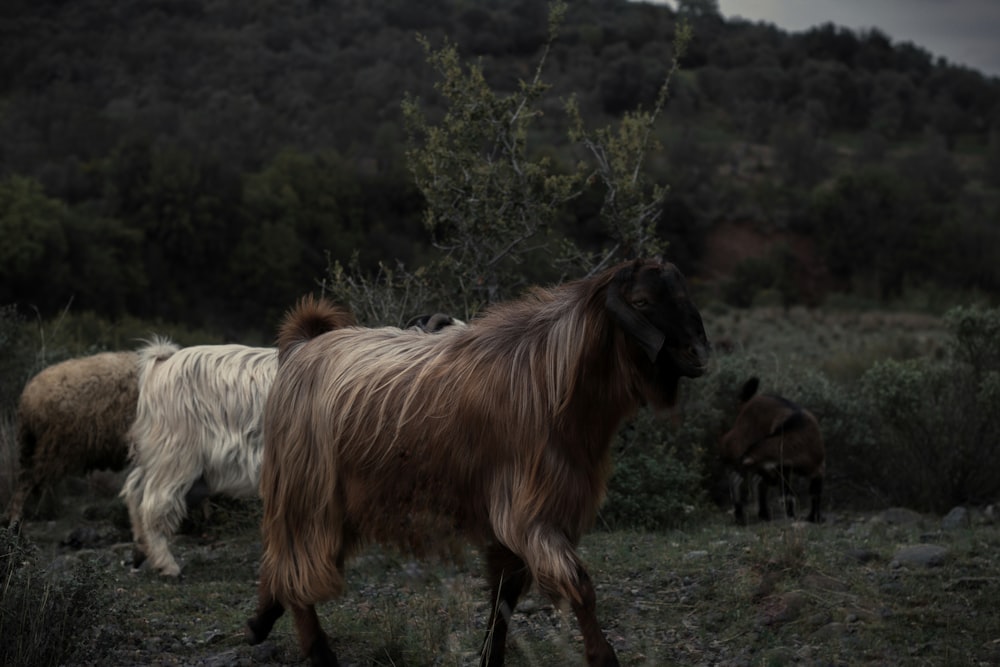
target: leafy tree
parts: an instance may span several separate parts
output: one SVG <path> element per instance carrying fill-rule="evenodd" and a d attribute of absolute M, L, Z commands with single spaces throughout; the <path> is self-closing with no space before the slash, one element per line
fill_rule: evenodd
<path fill-rule="evenodd" d="M 900 180 L 890 170 L 869 168 L 842 175 L 836 179 L 832 188 L 818 192 L 814 197 L 812 221 L 814 235 L 821 240 L 821 246 L 827 266 L 833 276 L 849 285 L 856 281 L 874 280 L 879 296 L 886 298 L 900 293 L 916 239 L 915 231 L 916 215 L 911 198 Z"/>
<path fill-rule="evenodd" d="M 247 297 L 242 307 L 247 317 L 257 312 L 259 318 L 273 320 L 299 296 L 314 289 L 330 258 L 342 261 L 349 259 L 354 248 L 360 246 L 361 190 L 353 170 L 335 153 L 308 155 L 289 150 L 281 153 L 262 171 L 245 177 L 242 208 L 245 223 L 228 266 L 237 288 Z"/>
<path fill-rule="evenodd" d="M 991 186 L 1000 189 L 1000 123 L 990 131 L 983 167 L 983 180 Z"/>
<path fill-rule="evenodd" d="M 555 173 L 547 157 L 534 158 L 528 146 L 528 129 L 539 114 L 536 105 L 548 87 L 540 76 L 565 5 L 555 5 L 550 20 L 550 40 L 531 79 L 521 83 L 518 92 L 505 96 L 496 94 L 488 85 L 480 67 L 473 65 L 463 68 L 453 44 L 434 53 L 426 39 L 422 40 L 430 62 L 442 78 L 437 87 L 448 107 L 440 125 L 429 125 L 416 99 L 408 97 L 403 106 L 414 144 L 407 154 L 417 183 L 427 202 L 425 224 L 443 255 L 439 268 L 441 276 L 453 276 L 448 292 L 466 314 L 473 313 L 483 304 L 498 300 L 524 284 L 524 276 L 516 267 L 554 220 L 555 212 L 574 195 L 575 174 Z"/>
<path fill-rule="evenodd" d="M 439 124 L 431 124 L 418 100 L 409 96 L 404 104 L 413 143 L 408 155 L 415 179 L 427 202 L 425 224 L 441 257 L 426 268 L 428 280 L 436 281 L 444 303 L 467 317 L 483 305 L 510 295 L 526 283 L 560 278 L 552 269 L 574 265 L 585 272 L 605 266 L 613 259 L 655 253 L 664 249 L 656 232 L 666 189 L 650 182 L 644 159 L 656 145 L 653 129 L 665 105 L 670 81 L 691 33 L 685 29 L 678 30 L 673 61 L 652 109 L 628 112 L 616 126 L 592 130 L 586 128 L 576 99 L 567 102 L 570 139 L 580 145 L 593 167 L 584 160 L 567 169 L 551 155 L 530 149 L 531 125 L 539 119 L 543 96 L 549 87 L 541 77 L 566 6 L 557 2 L 550 15 L 550 37 L 532 77 L 507 96 L 494 92 L 479 65 L 463 66 L 453 45 L 434 52 L 424 39 L 428 59 L 441 78 L 437 86 L 447 109 Z M 553 235 L 568 205 L 595 190 L 600 193 L 600 217 L 611 246 L 585 252 Z M 347 301 L 358 290 L 344 283 L 343 266 L 335 266 L 331 290 L 341 283 Z M 532 257 L 548 257 L 548 261 L 526 261 Z M 545 273 L 529 274 L 534 266 Z"/>
<path fill-rule="evenodd" d="M 37 182 L 23 177 L 12 176 L 0 182 L 0 234 L 5 240 L 0 246 L 0 302 L 34 307 L 46 315 L 72 304 L 78 308 L 99 309 L 117 316 L 139 307 L 147 284 L 142 262 L 140 233 L 123 225 L 119 220 L 86 214 L 46 196 Z"/>
<path fill-rule="evenodd" d="M 224 270 L 231 251 L 240 193 L 229 172 L 216 160 L 209 155 L 189 150 L 178 144 L 158 144 L 142 138 L 125 140 L 105 166 L 108 177 L 106 216 L 125 222 L 128 228 L 141 236 L 142 246 L 141 256 L 147 281 L 147 297 L 139 308 L 139 314 L 155 314 L 176 320 L 201 321 L 213 318 L 226 281 Z"/>
<path fill-rule="evenodd" d="M 66 259 L 68 248 L 65 226 L 70 210 L 61 202 L 48 198 L 35 180 L 18 176 L 10 176 L 0 180 L 0 238 L 4 239 L 0 246 L 0 303 L 21 302 L 24 306 L 33 305 L 44 311 L 57 306 L 61 300 L 69 297 L 66 291 L 71 276 L 67 272 Z"/>
<path fill-rule="evenodd" d="M 687 23 L 677 25 L 674 44 L 674 59 L 659 90 L 654 107 L 649 112 L 642 109 L 626 112 L 616 127 L 607 127 L 591 132 L 586 129 L 578 107 L 572 99 L 568 106 L 571 123 L 570 138 L 579 143 L 589 152 L 596 165 L 588 181 L 599 180 L 605 192 L 601 216 L 614 244 L 598 258 L 591 258 L 594 268 L 603 267 L 611 258 L 655 255 L 665 250 L 656 232 L 667 190 L 665 186 L 651 183 L 645 167 L 648 153 L 656 147 L 653 132 L 656 122 L 666 103 L 672 79 L 691 40 L 691 28 Z"/>
<path fill-rule="evenodd" d="M 900 172 L 905 173 L 919 197 L 936 206 L 948 206 L 957 200 L 966 182 L 966 178 L 947 147 L 947 139 L 938 134 L 930 132 L 916 151 L 900 158 Z"/>
<path fill-rule="evenodd" d="M 98 311 L 114 318 L 144 311 L 149 286 L 142 255 L 143 236 L 139 231 L 128 227 L 118 219 L 89 215 L 75 210 L 67 220 L 65 232 L 68 242 L 67 260 L 71 268 L 74 303 L 75 308 Z"/>
<path fill-rule="evenodd" d="M 780 173 L 784 181 L 790 185 L 808 188 L 814 186 L 828 175 L 832 158 L 832 151 L 822 140 L 815 129 L 807 122 L 803 121 L 790 126 L 777 127 L 773 132 L 773 143 Z"/>

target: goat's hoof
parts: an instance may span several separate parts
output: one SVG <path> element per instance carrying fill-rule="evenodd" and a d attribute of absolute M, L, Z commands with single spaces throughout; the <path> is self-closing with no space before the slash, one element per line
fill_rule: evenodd
<path fill-rule="evenodd" d="M 159 574 L 163 577 L 177 580 L 181 580 L 181 570 L 180 566 L 174 563 L 158 568 Z"/>
<path fill-rule="evenodd" d="M 339 667 L 339 663 L 335 654 L 329 646 L 325 638 L 321 636 L 312 643 L 309 653 L 310 664 L 314 667 Z"/>
<path fill-rule="evenodd" d="M 256 645 L 262 642 L 266 639 L 268 633 L 262 633 L 255 627 L 257 619 L 253 618 L 247 621 L 245 631 L 244 633 L 247 643 L 251 645 Z"/>

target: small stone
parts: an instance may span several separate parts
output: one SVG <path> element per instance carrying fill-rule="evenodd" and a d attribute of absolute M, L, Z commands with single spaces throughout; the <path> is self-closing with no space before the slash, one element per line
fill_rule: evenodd
<path fill-rule="evenodd" d="M 846 556 L 860 563 L 866 563 L 877 560 L 881 557 L 877 552 L 870 549 L 860 548 L 856 548 L 848 551 Z"/>
<path fill-rule="evenodd" d="M 970 523 L 968 511 L 964 507 L 958 506 L 948 512 L 942 520 L 941 525 L 942 529 L 947 530 L 953 530 L 968 527 Z"/>
<path fill-rule="evenodd" d="M 848 630 L 847 626 L 843 623 L 837 622 L 831 622 L 821 627 L 814 632 L 812 636 L 817 639 L 835 639 L 843 636 L 847 634 Z"/>
<path fill-rule="evenodd" d="M 820 574 L 807 574 L 802 579 L 802 585 L 806 588 L 815 590 L 832 591 L 845 591 L 849 588 L 843 582 L 828 576 Z"/>
<path fill-rule="evenodd" d="M 896 507 L 888 509 L 881 513 L 880 518 L 888 524 L 901 525 L 920 523 L 923 519 L 922 514 L 906 508 Z"/>
<path fill-rule="evenodd" d="M 941 566 L 950 552 L 947 548 L 931 544 L 920 544 L 918 545 L 906 546 L 898 550 L 894 556 L 893 562 L 903 565 L 908 565 L 928 567 Z"/>

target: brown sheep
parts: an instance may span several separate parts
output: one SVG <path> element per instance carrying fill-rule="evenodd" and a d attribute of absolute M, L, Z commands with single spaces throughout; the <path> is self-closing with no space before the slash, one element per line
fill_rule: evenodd
<path fill-rule="evenodd" d="M 795 498 L 791 485 L 792 474 L 808 478 L 811 506 L 808 521 L 821 522 L 821 498 L 825 468 L 825 446 L 817 421 L 812 413 L 783 397 L 765 394 L 758 395 L 759 379 L 753 376 L 743 386 L 740 396 L 741 408 L 734 425 L 721 439 L 720 450 L 722 461 L 730 470 L 730 488 L 733 501 L 735 518 L 738 523 L 745 522 L 744 506 L 748 498 L 750 479 L 753 475 L 759 476 L 758 494 L 759 516 L 762 520 L 770 520 L 771 516 L 767 498 L 768 486 L 780 486 L 785 497 L 786 515 L 794 517 Z"/>
<path fill-rule="evenodd" d="M 246 629 L 251 643 L 263 641 L 286 607 L 292 610 L 302 652 L 316 665 L 338 665 L 319 623 L 314 606 L 343 592 L 345 562 L 368 542 L 394 544 L 420 555 L 447 551 L 460 536 L 483 548 L 493 605 L 481 657 L 482 665 L 503 665 L 509 617 L 523 591 L 533 582 L 552 600 L 568 600 L 581 628 L 588 665 L 619 665 L 597 619 L 595 589 L 575 547 L 596 516 L 611 469 L 610 441 L 622 422 L 646 403 L 658 408 L 675 404 L 679 378 L 703 375 L 709 350 L 700 315 L 689 297 L 683 275 L 671 264 L 639 259 L 558 287 L 533 291 L 521 299 L 497 305 L 465 327 L 448 327 L 432 337 L 394 328 L 371 329 L 343 326 L 344 311 L 306 299 L 287 315 L 279 335 L 279 368 L 265 407 L 261 491 L 264 507 L 258 612 Z"/>
<path fill-rule="evenodd" d="M 128 452 L 127 432 L 135 416 L 138 393 L 138 356 L 135 351 L 103 353 L 64 361 L 45 368 L 28 382 L 21 395 L 17 413 L 20 462 L 19 485 L 8 506 L 7 521 L 16 530 L 22 518 L 25 504 L 38 489 L 55 485 L 66 476 L 101 469 L 121 470 L 126 464 Z"/>

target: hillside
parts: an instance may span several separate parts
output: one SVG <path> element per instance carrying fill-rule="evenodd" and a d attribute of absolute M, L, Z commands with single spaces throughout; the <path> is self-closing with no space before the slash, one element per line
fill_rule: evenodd
<path fill-rule="evenodd" d="M 342 3 L 215 0 L 32 2 L 13 0 L 0 9 L 0 133 L 0 232 L 8 240 L 0 254 L 0 301 L 50 317 L 68 306 L 111 318 L 135 315 L 228 332 L 271 331 L 275 315 L 325 275 L 329 258 L 346 262 L 358 250 L 363 268 L 398 260 L 417 267 L 434 253 L 422 224 L 423 200 L 409 173 L 404 151 L 410 146 L 400 106 L 406 96 L 418 99 L 432 120 L 444 112 L 418 34 L 436 47 L 452 41 L 467 62 L 478 63 L 497 92 L 511 91 L 534 72 L 547 32 L 547 4 L 538 0 L 410 3 L 405 0 Z M 689 275 L 719 278 L 720 265 L 706 265 L 720 224 L 738 224 L 778 239 L 749 265 L 729 267 L 726 274 L 756 289 L 778 289 L 789 302 L 817 303 L 832 289 L 888 299 L 917 284 L 996 293 L 1000 285 L 1000 194 L 1000 80 L 934 59 L 917 45 L 895 44 L 876 30 L 860 34 L 830 25 L 791 35 L 771 25 L 724 20 L 709 0 L 682 2 L 679 8 L 614 0 L 571 4 L 542 76 L 551 86 L 532 139 L 536 151 L 552 153 L 559 166 L 581 158 L 566 136 L 563 99 L 576 94 L 583 115 L 594 127 L 614 122 L 631 109 L 650 107 L 669 65 L 676 21 L 687 20 L 695 32 L 657 134 L 663 145 L 647 166 L 654 179 L 670 186 L 659 228 L 674 258 Z M 556 232 L 595 247 L 606 241 L 594 224 L 595 199 L 584 197 Z M 787 278 L 806 271 L 818 274 L 816 290 L 804 294 Z M 803 238 L 813 245 L 812 255 L 797 254 Z"/>

